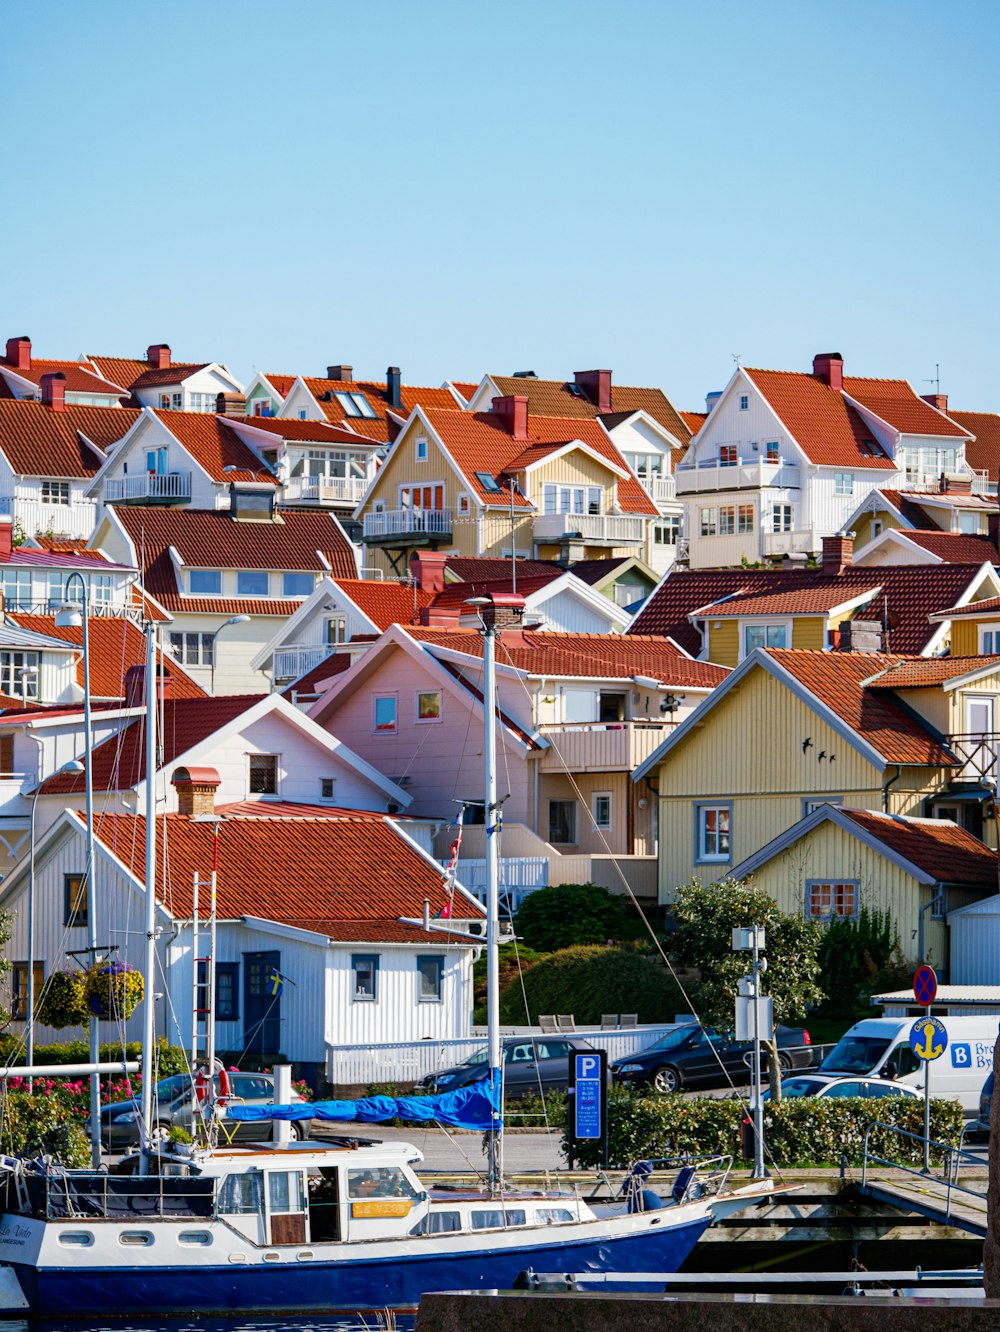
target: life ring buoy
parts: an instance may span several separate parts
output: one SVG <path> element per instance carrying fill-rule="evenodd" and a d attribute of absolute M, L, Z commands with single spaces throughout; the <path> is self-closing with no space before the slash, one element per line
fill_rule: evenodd
<path fill-rule="evenodd" d="M 207 1084 L 204 1069 L 199 1068 L 196 1075 L 195 1082 L 195 1092 L 198 1103 L 203 1105 L 205 1101 L 207 1092 Z"/>
<path fill-rule="evenodd" d="M 231 1094 L 231 1084 L 228 1072 L 220 1060 L 215 1060 L 213 1066 L 213 1078 L 218 1078 L 218 1091 L 215 1096 L 215 1103 L 221 1107 L 225 1105 Z"/>

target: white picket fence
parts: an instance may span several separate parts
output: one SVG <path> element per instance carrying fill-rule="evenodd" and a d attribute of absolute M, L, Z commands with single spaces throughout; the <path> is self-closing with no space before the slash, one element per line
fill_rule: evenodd
<path fill-rule="evenodd" d="M 466 1039 L 430 1040 L 411 1042 L 328 1047 L 327 1078 L 334 1087 L 355 1087 L 378 1083 L 413 1084 L 428 1074 L 459 1064 L 485 1045 L 485 1035 L 479 1034 Z M 584 1030 L 568 1033 L 543 1033 L 537 1028 L 512 1028 L 503 1035 L 520 1035 L 557 1040 L 565 1036 L 586 1041 L 590 1045 L 607 1051 L 609 1062 L 649 1046 L 661 1035 L 669 1031 L 674 1024 L 655 1024 L 626 1029 L 606 1029 Z"/>

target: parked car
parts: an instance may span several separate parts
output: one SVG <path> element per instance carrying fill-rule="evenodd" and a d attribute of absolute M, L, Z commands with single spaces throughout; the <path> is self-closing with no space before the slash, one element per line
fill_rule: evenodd
<path fill-rule="evenodd" d="M 976 1132 L 989 1136 L 990 1130 L 991 1105 L 994 1085 L 994 1073 L 990 1072 L 983 1086 L 980 1096 L 978 1115 L 974 1128 Z"/>
<path fill-rule="evenodd" d="M 656 1091 L 665 1094 L 690 1086 L 726 1086 L 730 1082 L 747 1082 L 749 1075 L 749 1061 L 753 1048 L 752 1042 L 734 1040 L 711 1029 L 691 1024 L 676 1027 L 646 1049 L 615 1061 L 611 1066 L 612 1078 L 619 1083 L 635 1086 L 651 1085 Z M 776 1031 L 780 1065 L 783 1072 L 812 1066 L 809 1032 L 803 1028 L 778 1025 Z"/>
<path fill-rule="evenodd" d="M 916 1088 L 902 1083 L 881 1079 L 864 1079 L 815 1075 L 789 1077 L 782 1080 L 782 1098 L 793 1098 L 811 1096 L 829 1098 L 857 1097 L 875 1099 L 896 1096 L 922 1099 L 922 1092 Z M 765 1101 L 771 1095 L 768 1088 L 763 1094 Z"/>
<path fill-rule="evenodd" d="M 554 1090 L 566 1090 L 569 1078 L 569 1056 L 576 1051 L 590 1051 L 594 1048 L 583 1040 L 560 1036 L 547 1035 L 534 1038 L 511 1038 L 503 1042 L 504 1078 L 505 1097 L 512 1098 Z M 448 1091 L 471 1084 L 483 1078 L 487 1070 L 487 1049 L 483 1046 L 459 1065 L 429 1074 L 416 1084 L 417 1089 L 434 1092 Z"/>
<path fill-rule="evenodd" d="M 153 1116 L 152 1135 L 154 1141 L 165 1140 L 174 1126 L 192 1133 L 193 1113 L 192 1078 L 185 1073 L 163 1079 L 156 1084 L 152 1112 Z M 136 1145 L 139 1141 L 139 1106 L 137 1101 L 129 1100 L 103 1106 L 100 1114 L 102 1144 L 112 1150 Z M 269 1104 L 274 1100 L 274 1078 L 268 1073 L 229 1073 L 232 1099 L 250 1105 Z M 233 1122 L 226 1129 L 231 1134 L 235 1128 L 235 1140 L 258 1140 L 272 1135 L 270 1123 Z M 299 1139 L 309 1136 L 312 1120 L 290 1122 L 292 1137 Z M 303 1097 L 293 1089 L 291 1100 L 302 1101 Z"/>

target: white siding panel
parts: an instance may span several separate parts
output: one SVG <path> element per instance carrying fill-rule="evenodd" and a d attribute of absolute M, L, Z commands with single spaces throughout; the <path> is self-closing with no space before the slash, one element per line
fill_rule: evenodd
<path fill-rule="evenodd" d="M 995 985 L 1000 983 L 1000 898 L 993 898 L 994 910 L 989 913 L 953 913 L 948 920 L 951 939 L 951 964 L 949 978 L 952 985 Z"/>

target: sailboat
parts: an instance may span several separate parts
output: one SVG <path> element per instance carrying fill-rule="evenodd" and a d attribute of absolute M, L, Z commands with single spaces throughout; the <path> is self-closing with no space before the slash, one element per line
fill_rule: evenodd
<path fill-rule="evenodd" d="M 432 1097 L 242 1106 L 218 1099 L 209 1118 L 209 1146 L 154 1146 L 150 1140 L 152 1077 L 144 1077 L 142 1098 L 143 1148 L 116 1172 L 67 1170 L 50 1164 L 0 1160 L 0 1301 L 48 1318 L 92 1317 L 97 1314 L 352 1313 L 413 1309 L 427 1290 L 511 1286 L 524 1270 L 629 1273 L 677 1271 L 713 1218 L 758 1202 L 774 1190 L 765 1182 L 726 1192 L 724 1171 L 708 1181 L 689 1165 L 680 1170 L 670 1195 L 662 1199 L 646 1188 L 642 1166 L 635 1168 L 622 1198 L 598 1208 L 571 1192 L 551 1193 L 512 1190 L 504 1182 L 502 1151 L 502 1068 L 499 1026 L 498 811 L 495 770 L 495 643 L 501 618 L 524 604 L 513 594 L 472 601 L 481 617 L 484 644 L 485 758 L 487 829 L 488 1073 L 481 1083 Z M 396 1116 L 484 1130 L 488 1138 L 488 1171 L 483 1191 L 429 1188 L 416 1172 L 423 1155 L 406 1141 L 372 1141 L 348 1135 L 317 1141 L 280 1140 L 237 1146 L 219 1144 L 226 1120 L 385 1120 Z M 147 950 L 152 953 L 155 847 L 147 843 Z M 147 669 L 147 743 L 152 746 L 155 723 L 154 671 Z M 153 1068 L 152 1005 L 147 1002 L 143 1068 Z M 155 837 L 155 810 L 147 806 L 146 838 Z"/>

